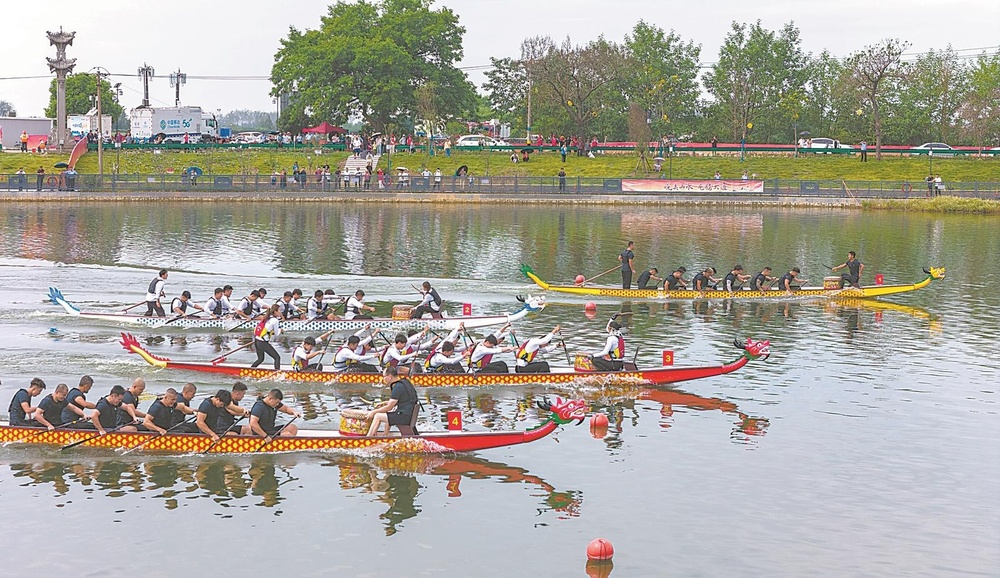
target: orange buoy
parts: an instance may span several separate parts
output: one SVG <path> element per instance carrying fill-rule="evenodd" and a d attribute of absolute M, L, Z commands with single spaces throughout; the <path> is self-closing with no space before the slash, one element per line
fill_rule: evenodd
<path fill-rule="evenodd" d="M 603 538 L 596 538 L 587 545 L 587 556 L 589 560 L 610 560 L 614 554 L 614 549 L 612 544 L 607 540 Z"/>
<path fill-rule="evenodd" d="M 588 301 L 585 305 L 584 309 L 586 310 L 584 311 L 596 311 L 597 307 L 596 303 L 591 301 Z"/>
<path fill-rule="evenodd" d="M 575 278 L 575 282 L 577 285 L 581 285 L 585 282 L 585 277 L 582 275 L 577 275 Z"/>
<path fill-rule="evenodd" d="M 612 560 L 588 560 L 585 567 L 586 575 L 590 578 L 609 578 L 613 569 L 614 565 Z"/>
<path fill-rule="evenodd" d="M 598 412 L 594 414 L 591 418 L 590 423 L 591 427 L 607 427 L 609 424 L 609 420 L 607 416 L 603 413 Z"/>

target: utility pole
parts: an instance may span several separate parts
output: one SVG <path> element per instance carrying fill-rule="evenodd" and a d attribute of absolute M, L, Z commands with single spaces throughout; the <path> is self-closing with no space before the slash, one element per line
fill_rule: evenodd
<path fill-rule="evenodd" d="M 96 93 L 97 125 L 97 144 L 99 172 L 99 183 L 103 176 L 103 121 L 101 95 L 102 77 L 102 73 L 107 74 L 106 70 L 96 67 L 94 70 L 96 81 Z"/>
<path fill-rule="evenodd" d="M 155 73 L 153 67 L 144 63 L 144 65 L 138 69 L 138 77 L 143 80 L 143 99 L 140 108 L 147 108 L 150 106 L 149 101 L 149 82 L 151 78 L 153 78 Z"/>
<path fill-rule="evenodd" d="M 178 69 L 178 71 L 169 75 L 171 87 L 175 87 L 175 106 L 180 107 L 180 89 L 181 85 L 186 84 L 187 75 Z"/>

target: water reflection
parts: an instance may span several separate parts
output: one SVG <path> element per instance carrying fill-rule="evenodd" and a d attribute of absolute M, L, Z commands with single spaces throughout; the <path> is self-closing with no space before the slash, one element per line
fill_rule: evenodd
<path fill-rule="evenodd" d="M 280 516 L 283 501 L 304 497 L 296 492 L 300 484 L 286 491 L 286 485 L 300 480 L 299 473 L 315 465 L 338 468 L 341 491 L 366 494 L 371 502 L 385 504 L 388 508 L 380 515 L 387 537 L 403 529 L 402 523 L 417 516 L 427 504 L 423 502 L 462 498 L 462 480 L 487 480 L 497 483 L 519 483 L 531 489 L 531 496 L 542 501 L 535 507 L 540 514 L 553 513 L 560 520 L 579 516 L 583 493 L 573 490 L 560 491 L 540 477 L 518 467 L 473 456 L 412 455 L 408 456 L 365 456 L 343 454 L 322 457 L 317 463 L 316 456 L 282 455 L 190 460 L 175 458 L 158 458 L 136 461 L 121 459 L 94 461 L 39 460 L 14 462 L 9 465 L 12 475 L 23 485 L 51 487 L 57 496 L 69 498 L 75 489 L 115 499 L 138 495 L 160 501 L 166 510 L 177 509 L 182 500 L 207 498 L 221 508 L 265 507 Z M 433 478 L 445 479 L 444 495 L 417 500 L 423 490 L 434 487 Z M 227 512 L 221 517 L 232 517 L 237 511 Z M 73 501 L 68 499 L 59 505 L 64 507 Z"/>

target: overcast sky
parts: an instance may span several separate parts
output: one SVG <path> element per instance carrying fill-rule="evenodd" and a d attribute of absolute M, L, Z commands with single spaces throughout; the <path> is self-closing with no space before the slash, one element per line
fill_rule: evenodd
<path fill-rule="evenodd" d="M 97 65 L 122 76 L 123 106 L 130 109 L 141 102 L 141 84 L 135 72 L 144 62 L 153 66 L 157 75 L 150 87 L 153 106 L 173 106 L 174 94 L 165 75 L 178 69 L 193 76 L 268 76 L 280 38 L 287 35 L 288 27 L 316 28 L 331 1 L 325 0 L 166 0 L 38 0 L 19 2 L 3 1 L 3 46 L 0 61 L 0 100 L 12 101 L 20 116 L 41 116 L 48 101 L 49 72 L 44 58 L 55 56 L 45 31 L 63 29 L 78 33 L 67 56 L 77 58 L 76 72 L 87 72 Z M 435 6 L 446 5 L 456 12 L 466 29 L 463 66 L 488 65 L 490 56 L 518 56 L 522 38 L 547 34 L 558 40 L 569 35 L 575 43 L 584 43 L 601 35 L 619 42 L 640 18 L 702 46 L 701 61 L 714 63 L 721 43 L 732 21 L 749 22 L 758 20 L 773 30 L 792 19 L 800 29 L 804 50 L 817 53 L 825 48 L 840 57 L 890 36 L 911 42 L 911 53 L 952 46 L 956 49 L 990 48 L 993 52 L 1000 43 L 1000 0 L 840 0 L 820 3 L 813 0 L 439 0 Z M 189 79 L 181 94 L 182 104 L 202 106 L 205 110 L 273 109 L 268 80 L 230 81 Z M 484 81 L 481 70 L 468 73 L 477 86 Z M 10 80 L 25 76 L 43 78 Z"/>

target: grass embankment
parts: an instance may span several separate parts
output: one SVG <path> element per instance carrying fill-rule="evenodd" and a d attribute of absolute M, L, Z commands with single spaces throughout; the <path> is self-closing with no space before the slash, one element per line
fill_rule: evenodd
<path fill-rule="evenodd" d="M 922 199 L 896 200 L 867 200 L 862 202 L 862 207 L 867 210 L 898 210 L 918 212 L 937 213 L 949 213 L 1000 214 L 1000 201 L 971 198 L 962 198 L 944 195 L 938 197 Z"/>
<path fill-rule="evenodd" d="M 674 178 L 711 179 L 718 170 L 723 178 L 738 179 L 744 171 L 763 179 L 875 181 L 910 181 L 915 188 L 921 186 L 930 169 L 927 157 L 888 157 L 876 162 L 871 154 L 868 163 L 861 163 L 858 157 L 814 154 L 798 157 L 770 155 L 750 156 L 742 163 L 737 155 L 703 156 L 674 156 L 672 164 L 664 160 L 662 171 L 648 176 L 671 174 Z M 452 156 L 398 153 L 392 156 L 392 167 L 406 166 L 412 173 L 426 166 L 432 171 L 439 167 L 445 175 L 452 175 L 459 166 L 466 164 L 473 175 L 554 177 L 564 167 L 568 177 L 611 178 L 648 175 L 642 171 L 636 172 L 637 158 L 632 154 L 604 154 L 592 159 L 570 155 L 564 165 L 556 152 L 533 153 L 529 162 L 512 164 L 507 152 L 455 152 Z M 317 156 L 313 149 L 286 150 L 213 149 L 186 151 L 164 150 L 161 155 L 148 151 L 123 151 L 120 155 L 120 172 L 145 174 L 178 173 L 191 166 L 197 166 L 210 174 L 271 173 L 276 170 L 290 170 L 295 162 L 311 173 L 318 165 L 329 164 L 333 170 L 350 155 L 345 152 L 325 152 Z M 1000 182 L 1000 158 L 933 158 L 933 172 L 942 176 L 945 182 Z M 21 168 L 32 175 L 41 163 L 51 173 L 55 162 L 68 160 L 68 154 L 24 155 L 17 153 L 0 153 L 0 174 L 10 174 Z M 91 151 L 80 160 L 76 170 L 82 173 L 97 173 L 97 154 Z M 118 156 L 111 147 L 105 152 L 104 165 L 106 174 L 111 172 Z M 386 167 L 389 159 L 384 155 L 379 165 Z"/>

